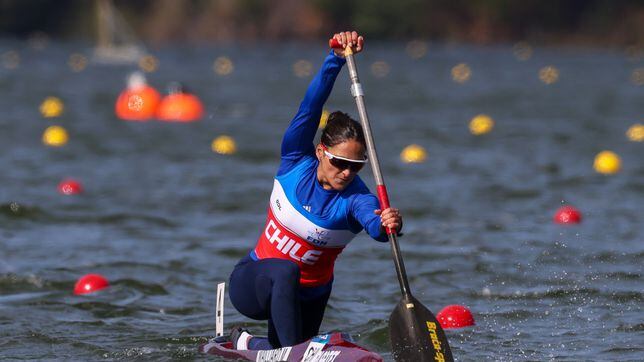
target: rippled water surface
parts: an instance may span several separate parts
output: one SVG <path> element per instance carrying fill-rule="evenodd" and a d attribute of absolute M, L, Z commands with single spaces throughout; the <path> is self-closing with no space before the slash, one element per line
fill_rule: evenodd
<path fill-rule="evenodd" d="M 0 357 L 22 359 L 216 359 L 198 354 L 198 345 L 214 334 L 215 283 L 226 280 L 235 262 L 251 249 L 260 231 L 278 159 L 281 134 L 296 110 L 310 77 L 295 77 L 292 67 L 297 60 L 308 60 L 316 70 L 328 50 L 299 44 L 268 47 L 156 49 L 160 69 L 148 75 L 150 83 L 162 90 L 171 81 L 181 81 L 203 99 L 208 117 L 195 124 L 129 123 L 115 119 L 113 105 L 132 66 L 103 66 L 91 63 L 83 72 L 72 72 L 66 63 L 72 52 L 90 54 L 87 45 L 54 43 L 37 51 L 20 42 L 0 41 L 0 53 L 15 49 L 21 58 L 17 69 L 0 69 Z M 483 48 L 432 45 L 424 58 L 412 61 L 398 44 L 373 44 L 358 59 L 383 171 L 393 204 L 405 213 L 405 236 L 400 240 L 413 292 L 434 314 L 448 304 L 465 304 L 473 311 L 477 326 L 447 332 L 455 357 L 461 361 L 588 360 L 636 361 L 644 358 L 643 288 L 644 234 L 644 143 L 629 142 L 623 133 L 644 116 L 644 90 L 630 81 L 632 71 L 643 65 L 617 52 L 579 49 L 535 49 L 531 60 L 516 61 L 510 47 Z M 353 241 L 337 262 L 335 285 L 322 329 L 350 332 L 358 342 L 390 358 L 387 319 L 400 296 L 389 248 L 362 235 Z M 73 296 L 72 291 L 76 279 L 85 273 L 102 273 L 113 286 L 95 295 Z M 614 176 L 601 176 L 592 170 L 593 155 L 607 148 L 622 156 L 623 170 Z M 326 107 L 356 114 L 345 69 Z M 578 206 L 585 216 L 580 226 L 563 227 L 552 223 L 552 214 L 564 202 Z M 40 140 L 45 127 L 59 123 L 69 131 L 71 141 L 63 148 L 46 148 Z M 467 122 L 478 113 L 490 114 L 497 122 L 492 133 L 478 138 L 468 133 Z M 59 96 L 65 103 L 65 113 L 57 119 L 43 119 L 37 108 L 46 96 Z M 239 152 L 229 157 L 212 153 L 209 142 L 222 133 L 236 138 Z M 429 154 L 426 163 L 413 165 L 400 162 L 400 150 L 412 142 L 424 146 Z M 56 192 L 57 183 L 68 176 L 82 181 L 86 191 L 80 196 L 62 196 Z M 234 61 L 234 72 L 226 77 L 215 75 L 211 66 L 217 56 L 227 56 Z M 265 325 L 240 317 L 227 301 L 226 324 L 243 323 L 259 334 Z M 473 75 L 463 85 L 452 81 L 450 71 L 458 63 L 468 63 Z M 560 71 L 557 83 L 546 85 L 538 79 L 539 68 L 553 65 Z M 383 78 L 373 75 L 370 65 L 385 60 L 390 70 Z M 372 184 L 370 171 L 364 171 L 364 179 Z"/>

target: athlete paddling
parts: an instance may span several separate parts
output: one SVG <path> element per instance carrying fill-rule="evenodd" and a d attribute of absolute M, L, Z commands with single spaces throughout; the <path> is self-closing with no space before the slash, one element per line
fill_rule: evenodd
<path fill-rule="evenodd" d="M 363 229 L 374 239 L 383 242 L 387 241 L 386 228 L 400 232 L 403 223 L 398 209 L 391 208 L 380 211 L 378 199 L 369 190 L 357 174 L 367 162 L 365 141 L 361 125 L 343 112 L 331 112 L 318 145 L 313 144 L 323 107 L 333 87 L 336 78 L 345 63 L 341 50 L 334 50 L 326 58 L 319 72 L 312 81 L 299 108 L 284 135 L 281 148 L 281 162 L 275 178 L 265 225 L 255 248 L 236 265 L 230 277 L 230 299 L 237 310 L 249 318 L 268 321 L 268 338 L 253 337 L 244 329 L 234 329 L 231 338 L 237 349 L 263 350 L 295 345 L 317 335 L 332 288 L 334 262 L 345 246 Z M 351 46 L 355 54 L 363 50 L 364 39 L 354 31 L 338 33 L 333 36 L 344 47 Z"/>

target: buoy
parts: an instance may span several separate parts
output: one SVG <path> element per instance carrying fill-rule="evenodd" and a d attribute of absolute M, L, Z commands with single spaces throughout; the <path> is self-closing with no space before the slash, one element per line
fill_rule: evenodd
<path fill-rule="evenodd" d="M 236 152 L 236 145 L 234 139 L 229 136 L 224 135 L 216 138 L 212 141 L 211 145 L 211 149 L 215 152 L 221 154 L 232 154 Z"/>
<path fill-rule="evenodd" d="M 68 61 L 68 65 L 73 72 L 80 72 L 84 70 L 87 66 L 88 62 L 88 58 L 81 54 L 75 53 L 70 56 L 70 57 Z"/>
<path fill-rule="evenodd" d="M 466 64 L 464 63 L 460 63 L 452 68 L 451 72 L 452 76 L 452 79 L 456 82 L 461 84 L 466 82 L 470 79 L 472 75 L 472 71 L 470 67 Z"/>
<path fill-rule="evenodd" d="M 292 68 L 293 72 L 297 77 L 302 78 L 311 76 L 311 75 L 313 71 L 313 67 L 312 63 L 306 60 L 298 60 L 293 64 Z"/>
<path fill-rule="evenodd" d="M 49 126 L 44 132 L 42 138 L 43 143 L 49 146 L 56 147 L 64 146 L 68 141 L 68 136 L 67 132 L 63 127 L 59 126 Z"/>
<path fill-rule="evenodd" d="M 539 72 L 539 79 L 544 83 L 548 85 L 553 84 L 557 82 L 559 78 L 559 71 L 556 67 L 552 66 L 548 66 L 541 68 Z"/>
<path fill-rule="evenodd" d="M 639 123 L 633 125 L 627 130 L 626 135 L 629 140 L 635 142 L 643 142 L 644 140 L 644 125 Z"/>
<path fill-rule="evenodd" d="M 233 72 L 234 68 L 234 65 L 231 59 L 225 56 L 221 56 L 216 59 L 213 64 L 213 69 L 215 73 L 221 76 L 225 76 L 229 75 Z"/>
<path fill-rule="evenodd" d="M 99 274 L 86 274 L 79 279 L 76 283 L 74 289 L 74 294 L 78 295 L 92 293 L 103 289 L 109 286 L 109 282 L 106 278 Z"/>
<path fill-rule="evenodd" d="M 20 65 L 20 61 L 21 59 L 20 55 L 17 51 L 11 50 L 5 52 L 1 55 L 0 59 L 3 65 L 6 69 L 16 69 Z"/>
<path fill-rule="evenodd" d="M 581 214 L 578 209 L 570 205 L 566 205 L 559 208 L 555 213 L 553 219 L 554 222 L 560 224 L 576 224 L 580 223 L 582 218 Z"/>
<path fill-rule="evenodd" d="M 428 50 L 428 46 L 427 42 L 419 40 L 412 40 L 406 44 L 406 52 L 409 57 L 415 60 L 419 59 L 425 56 Z"/>
<path fill-rule="evenodd" d="M 644 85 L 644 67 L 640 67 L 633 70 L 631 74 L 631 82 L 636 85 L 640 86 Z"/>
<path fill-rule="evenodd" d="M 161 101 L 157 110 L 157 119 L 163 121 L 188 122 L 197 121 L 203 117 L 203 105 L 197 96 L 189 93 L 179 84 L 171 86 L 170 94 L 166 95 Z"/>
<path fill-rule="evenodd" d="M 494 120 L 489 116 L 484 114 L 480 114 L 471 119 L 469 126 L 470 132 L 474 135 L 480 135 L 485 134 L 490 132 L 494 126 Z"/>
<path fill-rule="evenodd" d="M 528 43 L 524 41 L 520 41 L 513 46 L 513 51 L 516 58 L 517 59 L 521 61 L 525 61 L 531 58 L 533 51 L 532 46 Z"/>
<path fill-rule="evenodd" d="M 146 72 L 146 73 L 150 73 L 154 72 L 158 69 L 159 65 L 159 61 L 155 56 L 151 55 L 145 55 L 138 60 L 139 68 Z"/>
<path fill-rule="evenodd" d="M 64 104 L 59 98 L 51 96 L 53 97 L 47 97 L 41 104 L 39 108 L 40 112 L 44 118 L 49 118 L 58 117 L 63 113 L 64 109 Z"/>
<path fill-rule="evenodd" d="M 403 149 L 400 156 L 402 161 L 405 163 L 421 163 L 426 160 L 427 154 L 425 150 L 422 146 L 415 144 L 411 144 Z"/>
<path fill-rule="evenodd" d="M 371 64 L 371 71 L 373 75 L 377 78 L 382 78 L 386 77 L 389 73 L 390 72 L 390 68 L 389 64 L 385 61 L 377 61 Z"/>
<path fill-rule="evenodd" d="M 161 97 L 157 90 L 147 84 L 144 74 L 138 71 L 131 74 L 128 78 L 127 87 L 118 97 L 115 106 L 115 113 L 119 119 L 131 121 L 146 121 L 153 117 L 156 113 Z"/>
<path fill-rule="evenodd" d="M 80 182 L 77 181 L 73 179 L 65 179 L 59 183 L 58 188 L 58 192 L 64 195 L 74 195 L 79 194 L 83 192 L 83 188 Z"/>
<path fill-rule="evenodd" d="M 470 326 L 475 325 L 475 321 L 471 312 L 467 307 L 460 305 L 448 305 L 441 310 L 436 316 L 440 324 L 443 329 L 460 328 L 466 327 Z"/>
<path fill-rule="evenodd" d="M 593 166 L 596 172 L 607 175 L 616 173 L 620 171 L 621 167 L 621 160 L 619 156 L 615 153 L 611 151 L 602 151 L 596 155 Z"/>

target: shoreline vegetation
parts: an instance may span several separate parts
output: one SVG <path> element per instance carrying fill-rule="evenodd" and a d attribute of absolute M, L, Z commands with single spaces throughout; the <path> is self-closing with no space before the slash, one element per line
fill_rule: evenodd
<path fill-rule="evenodd" d="M 501 0 L 349 0 L 345 1 L 325 0 L 182 0 L 141 0 L 135 1 L 115 0 L 111 3 L 117 9 L 138 39 L 155 47 L 168 43 L 234 43 L 291 40 L 317 40 L 325 38 L 338 29 L 359 29 L 367 37 L 374 40 L 390 40 L 415 38 L 429 41 L 469 43 L 483 45 L 523 41 L 541 45 L 567 45 L 644 48 L 644 4 L 639 0 L 525 0 L 521 1 Z M 33 0 L 29 1 L 5 0 L 0 3 L 0 37 L 26 38 L 35 33 L 44 33 L 53 38 L 70 39 L 94 39 L 96 35 L 96 8 L 98 1 L 68 0 Z"/>

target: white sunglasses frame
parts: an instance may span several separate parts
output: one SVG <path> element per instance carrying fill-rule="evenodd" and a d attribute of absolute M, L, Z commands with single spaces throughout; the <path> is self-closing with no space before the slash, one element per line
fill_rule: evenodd
<path fill-rule="evenodd" d="M 365 154 L 365 159 L 361 160 L 352 159 L 339 156 L 333 154 L 329 152 L 327 147 L 325 145 L 321 144 L 324 154 L 330 159 L 336 158 L 337 159 L 349 162 L 356 163 L 365 164 L 369 161 L 368 160 L 367 156 Z"/>

